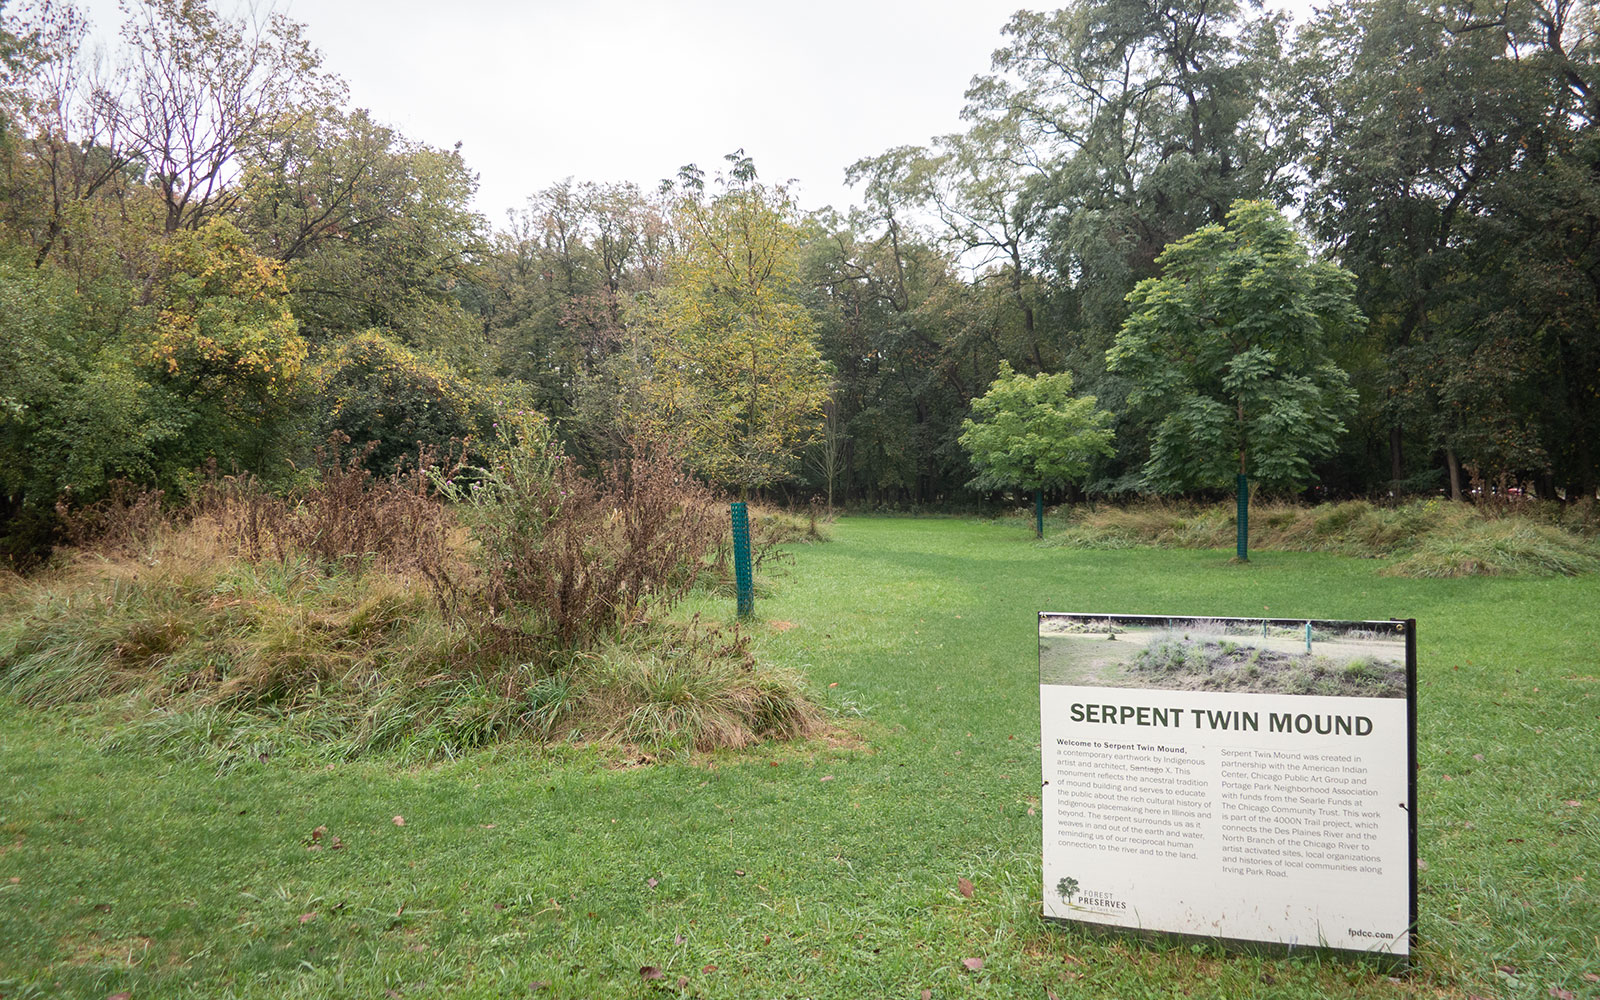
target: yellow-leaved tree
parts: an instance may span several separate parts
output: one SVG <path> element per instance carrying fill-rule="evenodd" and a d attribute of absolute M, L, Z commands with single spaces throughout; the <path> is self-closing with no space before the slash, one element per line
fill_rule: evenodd
<path fill-rule="evenodd" d="M 643 302 L 639 315 L 651 331 L 649 367 L 640 389 L 643 423 L 654 432 L 682 439 L 690 468 L 711 481 L 742 492 L 786 480 L 798 470 L 800 452 L 818 433 L 830 382 L 830 369 L 819 353 L 812 318 L 799 296 L 800 225 L 797 212 L 783 187 L 760 184 L 751 161 L 740 152 L 727 157 L 734 165 L 716 197 L 707 197 L 702 172 L 691 166 L 681 171 L 674 217 L 678 246 L 669 263 L 669 282 Z"/>
<path fill-rule="evenodd" d="M 145 356 L 155 383 L 170 394 L 165 410 L 182 429 L 183 454 L 170 456 L 177 463 L 190 463 L 209 456 L 263 473 L 284 444 L 281 425 L 291 414 L 307 349 L 290 308 L 283 265 L 252 250 L 242 233 L 230 222 L 215 218 L 196 231 L 180 230 L 161 249 L 162 269 L 155 291 L 156 311 Z"/>

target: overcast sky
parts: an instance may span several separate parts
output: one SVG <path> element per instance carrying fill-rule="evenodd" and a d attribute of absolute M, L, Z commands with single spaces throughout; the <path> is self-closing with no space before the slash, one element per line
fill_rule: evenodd
<path fill-rule="evenodd" d="M 691 161 L 713 173 L 725 154 L 742 147 L 767 181 L 796 180 L 802 207 L 843 206 L 858 199 L 844 183 L 844 169 L 856 159 L 960 129 L 963 94 L 972 76 L 984 72 L 1017 0 L 813 0 L 805 5 L 747 0 L 618 0 L 590 3 L 575 0 L 278 0 L 277 8 L 306 24 L 328 67 L 348 81 L 352 106 L 364 107 L 411 138 L 445 148 L 460 142 L 467 164 L 481 176 L 477 205 L 497 226 L 531 194 L 559 180 L 632 181 L 649 188 Z M 86 0 L 100 37 L 112 39 L 121 20 L 115 0 Z"/>
<path fill-rule="evenodd" d="M 804 208 L 855 201 L 843 178 L 845 167 L 861 157 L 958 129 L 964 90 L 973 75 L 984 71 L 1017 0 L 815 0 L 803 5 L 740 0 L 574 2 L 491 0 L 278 0 L 277 8 L 306 24 L 328 67 L 349 83 L 351 102 L 415 139 L 446 148 L 461 141 L 464 158 L 481 177 L 477 205 L 497 225 L 531 194 L 559 180 L 634 181 L 649 188 L 691 161 L 713 172 L 725 154 L 743 147 L 765 180 L 796 180 Z M 113 39 L 121 19 L 115 0 L 83 2 L 102 38 Z"/>

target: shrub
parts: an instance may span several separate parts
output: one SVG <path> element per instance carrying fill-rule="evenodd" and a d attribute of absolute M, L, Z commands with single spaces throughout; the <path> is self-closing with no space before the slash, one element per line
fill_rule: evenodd
<path fill-rule="evenodd" d="M 536 633 L 562 647 L 582 648 L 646 619 L 651 610 L 669 606 L 693 584 L 726 529 L 709 492 L 693 479 L 660 441 L 636 444 L 625 458 L 608 464 L 597 479 L 585 478 L 558 444 L 547 420 L 532 411 L 517 411 L 501 418 L 488 464 L 435 479 L 448 496 L 458 503 L 478 543 L 487 609 L 511 626 Z"/>
<path fill-rule="evenodd" d="M 439 361 L 423 357 L 393 341 L 377 330 L 370 330 L 346 340 L 319 362 L 312 377 L 314 387 L 313 402 L 324 434 L 341 433 L 359 446 L 373 445 L 364 455 L 371 467 L 386 476 L 401 470 L 419 447 L 445 452 L 462 442 L 490 435 L 493 410 L 489 392 Z"/>

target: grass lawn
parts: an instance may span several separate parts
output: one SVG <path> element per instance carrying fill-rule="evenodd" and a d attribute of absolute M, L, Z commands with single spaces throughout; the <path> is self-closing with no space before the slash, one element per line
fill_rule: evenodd
<path fill-rule="evenodd" d="M 207 766 L 97 750 L 98 731 L 67 718 L 0 703 L 0 997 L 31 997 L 807 997 L 1057 997 L 1600 996 L 1600 578 L 1411 580 L 1376 576 L 1373 561 L 1256 551 L 1249 566 L 1228 565 L 1229 552 L 1040 548 L 1018 524 L 851 517 L 835 526 L 833 543 L 797 549 L 793 563 L 769 566 L 756 631 L 761 656 L 803 668 L 817 699 L 839 710 L 844 738 L 632 768 L 609 767 L 594 751 L 499 749 L 426 770 L 268 758 L 219 775 Z M 1407 979 L 1349 963 L 1223 955 L 1206 946 L 1137 944 L 1040 922 L 1039 732 L 1035 613 L 1044 610 L 1420 620 L 1421 943 Z M 727 618 L 732 601 L 696 597 L 685 609 Z"/>

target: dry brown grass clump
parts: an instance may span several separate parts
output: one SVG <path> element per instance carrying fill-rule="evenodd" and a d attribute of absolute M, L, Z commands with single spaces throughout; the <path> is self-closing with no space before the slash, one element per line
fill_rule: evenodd
<path fill-rule="evenodd" d="M 531 438 L 499 453 L 496 467 L 377 480 L 334 447 L 316 484 L 290 497 L 273 497 L 250 477 L 211 477 L 188 507 L 159 517 L 158 499 L 123 494 L 75 518 L 79 538 L 100 540 L 48 573 L 0 583 L 0 688 L 38 707 L 87 706 L 114 720 L 114 743 L 202 753 L 225 763 L 288 750 L 346 757 L 384 750 L 426 760 L 512 739 L 602 741 L 663 751 L 704 750 L 807 735 L 821 719 L 794 677 L 757 664 L 742 633 L 701 623 L 673 624 L 663 613 L 714 566 L 713 555 L 727 532 L 726 511 L 660 447 L 641 448 L 594 479 L 584 477 L 547 439 Z"/>

